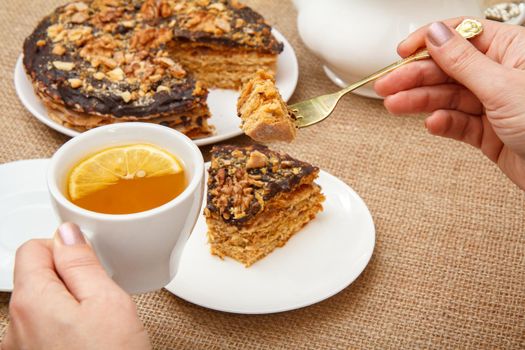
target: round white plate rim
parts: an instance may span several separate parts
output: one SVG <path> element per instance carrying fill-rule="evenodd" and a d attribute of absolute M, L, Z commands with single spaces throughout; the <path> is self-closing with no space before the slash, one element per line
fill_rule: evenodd
<path fill-rule="evenodd" d="M 81 133 L 66 127 L 51 119 L 47 114 L 43 115 L 37 111 L 31 103 L 25 99 L 25 95 L 22 90 L 21 81 L 22 76 L 25 72 L 22 66 L 23 54 L 20 54 L 15 65 L 14 74 L 14 83 L 16 92 L 21 102 L 30 113 L 41 122 L 47 126 L 67 136 L 74 137 Z M 287 57 L 281 56 L 284 52 L 279 57 L 288 58 L 287 64 L 290 64 L 291 73 L 290 77 L 292 83 L 290 87 L 287 91 L 281 91 L 283 99 L 287 101 L 291 98 L 297 85 L 299 73 L 297 57 L 292 46 L 283 34 L 276 29 L 272 27 L 272 33 L 278 40 L 282 42 L 284 46 L 284 50 L 291 51 Z M 242 129 L 238 128 L 225 133 L 212 135 L 208 137 L 193 140 L 197 146 L 204 146 L 220 142 L 243 134 Z"/>
<path fill-rule="evenodd" d="M 320 176 L 324 176 L 332 182 L 345 189 L 353 200 L 355 204 L 359 205 L 366 217 L 364 219 L 369 227 L 368 245 L 357 259 L 358 265 L 353 267 L 351 276 L 344 280 L 337 286 L 329 290 L 325 293 L 312 298 L 307 301 L 303 301 L 278 307 L 272 306 L 254 308 L 249 310 L 244 308 L 237 308 L 233 306 L 213 305 L 202 300 L 197 300 L 190 295 L 184 294 L 177 290 L 175 283 L 177 276 L 164 288 L 178 297 L 198 306 L 223 312 L 239 314 L 268 314 L 284 312 L 302 308 L 315 304 L 330 298 L 343 290 L 355 281 L 363 272 L 372 257 L 375 246 L 375 227 L 371 213 L 363 199 L 347 184 L 333 175 L 320 169 Z M 191 234 L 190 239 L 194 238 L 194 233 Z M 185 257 L 183 252 L 182 258 Z"/>

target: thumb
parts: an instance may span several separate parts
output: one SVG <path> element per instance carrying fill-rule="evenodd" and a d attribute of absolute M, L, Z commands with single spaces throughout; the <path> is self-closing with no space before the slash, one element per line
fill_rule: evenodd
<path fill-rule="evenodd" d="M 125 293 L 107 274 L 101 265 L 95 253 L 84 237 L 78 226 L 73 223 L 63 223 L 58 229 L 54 239 L 53 253 L 54 262 L 57 272 L 72 295 L 80 302 L 90 298 L 113 292 Z"/>
<path fill-rule="evenodd" d="M 462 37 L 457 32 L 441 22 L 435 22 L 428 27 L 426 38 L 426 44 L 431 56 L 441 69 L 451 77 L 474 93 L 481 101 L 486 103 L 492 99 L 495 93 L 499 92 L 505 83 L 504 78 L 506 71 L 502 66 L 489 58 L 479 51 L 467 40 Z"/>

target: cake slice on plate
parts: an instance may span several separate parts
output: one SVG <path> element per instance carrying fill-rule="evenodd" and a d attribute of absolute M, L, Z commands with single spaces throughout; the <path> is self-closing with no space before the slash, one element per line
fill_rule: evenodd
<path fill-rule="evenodd" d="M 272 75 L 264 71 L 258 71 L 243 87 L 237 103 L 238 116 L 242 119 L 241 126 L 242 130 L 250 137 L 256 141 L 261 142 L 266 142 L 279 141 L 290 142 L 294 140 L 296 136 L 295 116 L 291 111 L 283 100 L 275 84 L 275 81 Z"/>
<path fill-rule="evenodd" d="M 275 75 L 278 55 L 283 49 L 283 44 L 272 35 L 271 28 L 261 15 L 239 2 L 234 0 L 229 1 L 219 0 L 201 0 L 197 1 L 182 1 L 174 2 L 173 11 L 173 17 L 176 22 L 174 26 L 174 40 L 170 46 L 172 56 L 201 81 L 211 88 L 239 89 L 243 83 L 258 70 L 262 70 L 271 74 Z"/>
<path fill-rule="evenodd" d="M 319 169 L 307 163 L 295 159 L 285 154 L 273 151 L 259 144 L 245 147 L 229 146 L 215 146 L 212 150 L 211 166 L 209 170 L 207 204 L 204 213 L 208 227 L 208 238 L 211 248 L 211 253 L 220 257 L 228 256 L 242 263 L 247 267 L 271 253 L 275 248 L 283 246 L 289 239 L 310 221 L 321 211 L 324 198 L 320 186 L 313 182 L 318 177 Z"/>

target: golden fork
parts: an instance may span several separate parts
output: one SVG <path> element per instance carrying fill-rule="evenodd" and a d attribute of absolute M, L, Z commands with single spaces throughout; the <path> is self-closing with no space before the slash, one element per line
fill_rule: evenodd
<path fill-rule="evenodd" d="M 422 49 L 400 61 L 394 63 L 337 92 L 330 94 L 320 96 L 289 106 L 296 117 L 296 125 L 300 128 L 306 127 L 317 123 L 327 118 L 332 113 L 340 99 L 348 93 L 370 82 L 375 80 L 400 67 L 411 62 L 429 58 L 431 58 L 427 49 Z M 472 19 L 464 19 L 455 29 L 462 37 L 469 39 L 478 35 L 482 32 L 483 28 L 481 23 Z"/>

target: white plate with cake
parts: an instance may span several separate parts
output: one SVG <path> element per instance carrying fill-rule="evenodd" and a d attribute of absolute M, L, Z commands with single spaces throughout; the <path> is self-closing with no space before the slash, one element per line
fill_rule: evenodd
<path fill-rule="evenodd" d="M 287 311 L 307 306 L 324 300 L 343 290 L 359 276 L 371 258 L 375 243 L 375 229 L 371 215 L 365 203 L 349 186 L 335 177 L 307 163 L 296 160 L 287 155 L 257 145 L 247 147 L 225 146 L 214 147 L 208 178 L 208 189 L 203 210 L 205 215 L 200 217 L 184 250 L 176 277 L 166 288 L 174 294 L 192 303 L 208 308 L 226 312 L 246 314 L 263 314 Z"/>
<path fill-rule="evenodd" d="M 172 127 L 195 139 L 196 145 L 207 145 L 242 134 L 236 111 L 237 91 L 251 75 L 260 69 L 274 75 L 284 100 L 288 100 L 293 93 L 298 79 L 298 64 L 293 48 L 277 30 L 271 28 L 258 13 L 241 4 L 213 0 L 202 2 L 166 0 L 160 3 L 148 0 L 142 1 L 140 7 L 128 0 L 73 2 L 58 8 L 40 22 L 24 44 L 24 52 L 15 66 L 15 85 L 17 93 L 25 107 L 39 120 L 53 129 L 70 136 L 97 126 L 118 122 L 135 121 L 147 121 Z"/>

